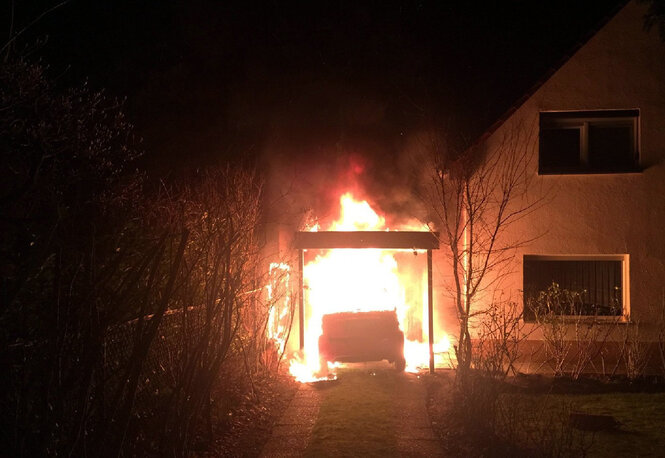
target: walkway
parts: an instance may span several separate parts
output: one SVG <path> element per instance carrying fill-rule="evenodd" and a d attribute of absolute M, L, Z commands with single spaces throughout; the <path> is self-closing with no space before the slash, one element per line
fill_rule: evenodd
<path fill-rule="evenodd" d="M 317 390 L 310 384 L 301 384 L 290 405 L 278 421 L 273 429 L 271 438 L 263 449 L 261 456 L 266 458 L 297 457 L 303 456 L 308 444 L 311 433 L 318 416 L 320 403 L 323 393 Z"/>
<path fill-rule="evenodd" d="M 439 457 L 443 456 L 439 442 L 432 430 L 425 403 L 425 389 L 415 374 L 396 374 L 397 380 L 395 395 L 396 410 L 400 417 L 396 423 L 397 456 L 406 457 Z M 320 403 L 325 395 L 325 390 L 319 390 L 309 384 L 302 384 L 288 409 L 274 427 L 271 438 L 263 450 L 261 457 L 299 457 L 304 455 L 314 426 L 318 417 Z"/>

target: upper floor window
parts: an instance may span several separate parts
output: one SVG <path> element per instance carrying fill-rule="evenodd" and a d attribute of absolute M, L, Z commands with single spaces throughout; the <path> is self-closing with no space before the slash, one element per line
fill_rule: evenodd
<path fill-rule="evenodd" d="M 639 109 L 625 110 L 573 111 L 559 112 L 540 112 L 539 174 L 547 174 L 617 173 L 637 171 L 639 162 L 638 145 L 638 131 Z"/>

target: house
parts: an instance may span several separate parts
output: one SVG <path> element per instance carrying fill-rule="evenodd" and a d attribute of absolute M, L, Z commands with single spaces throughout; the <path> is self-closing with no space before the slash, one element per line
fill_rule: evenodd
<path fill-rule="evenodd" d="M 604 359 L 597 364 L 614 364 L 625 354 L 627 337 L 641 344 L 633 348 L 634 358 L 650 355 L 656 371 L 661 371 L 657 345 L 665 340 L 665 246 L 663 238 L 665 223 L 665 45 L 655 30 L 644 31 L 644 18 L 647 6 L 631 0 L 564 62 L 525 96 L 477 142 L 477 147 L 491 155 L 505 147 L 508 140 L 515 150 L 526 151 L 529 162 L 527 173 L 532 178 L 529 193 L 533 199 L 543 198 L 543 205 L 510 227 L 512 234 L 530 242 L 516 249 L 515 266 L 502 280 L 501 289 L 513 295 L 519 291 L 518 310 L 525 312 L 520 327 L 525 340 L 519 370 L 528 371 L 547 369 L 543 342 L 547 340 L 547 330 L 539 325 L 527 301 L 556 282 L 563 289 L 581 293 L 571 312 L 562 317 L 568 341 L 576 339 L 576 324 L 593 325 L 599 332 L 585 334 L 611 342 L 611 351 L 594 351 L 592 356 Z M 451 280 L 446 249 L 434 251 L 434 338 L 456 335 L 459 328 L 447 285 Z M 293 233 L 299 228 L 283 223 L 274 230 L 276 252 L 294 254 Z M 291 350 L 304 347 L 308 305 L 301 302 L 289 344 Z M 293 297 L 304 298 L 312 288 L 300 277 L 299 281 L 292 280 Z M 301 275 L 306 264 L 301 255 L 287 261 L 294 274 Z M 417 314 L 425 307 L 417 290 Z M 593 360 L 591 370 L 602 370 Z M 423 318 L 420 327 L 424 330 L 427 319 Z"/>
<path fill-rule="evenodd" d="M 490 152 L 497 149 L 517 130 L 537 131 L 538 135 L 523 135 L 517 147 L 526 149 L 530 158 L 529 169 L 534 193 L 547 193 L 547 204 L 510 228 L 532 242 L 517 250 L 518 267 L 507 277 L 504 288 L 514 291 L 523 291 L 526 298 L 556 282 L 562 288 L 584 292 L 584 297 L 575 313 L 621 323 L 610 339 L 620 341 L 628 328 L 635 334 L 639 328 L 639 341 L 655 343 L 662 339 L 665 298 L 665 45 L 655 30 L 647 31 L 644 27 L 645 4 L 633 0 L 625 6 L 545 80 L 540 83 L 481 138 L 481 145 Z M 534 318 L 522 297 L 527 333 Z M 534 332 L 528 338 L 534 341 L 543 340 L 543 331 L 533 326 Z"/>

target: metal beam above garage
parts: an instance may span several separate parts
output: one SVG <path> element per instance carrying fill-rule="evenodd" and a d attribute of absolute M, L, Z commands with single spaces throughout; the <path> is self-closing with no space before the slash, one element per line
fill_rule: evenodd
<path fill-rule="evenodd" d="M 388 249 L 421 249 L 426 250 L 439 249 L 439 234 L 435 232 L 413 231 L 328 231 L 324 232 L 295 232 L 294 244 L 296 249 L 335 249 L 350 248 L 361 249 L 365 248 Z"/>

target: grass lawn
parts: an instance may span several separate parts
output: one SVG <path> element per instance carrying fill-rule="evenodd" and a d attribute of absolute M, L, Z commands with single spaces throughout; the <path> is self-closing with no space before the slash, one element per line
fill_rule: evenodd
<path fill-rule="evenodd" d="M 307 457 L 338 456 L 392 456 L 396 455 L 395 420 L 396 415 L 394 399 L 399 375 L 392 369 L 380 369 L 366 371 L 350 370 L 339 370 L 338 381 L 326 389 L 320 408 L 319 416 L 313 430 L 311 440 L 306 452 Z"/>
<path fill-rule="evenodd" d="M 613 416 L 622 424 L 618 431 L 596 433 L 593 446 L 590 452 L 590 456 L 597 457 L 656 456 L 661 457 L 665 455 L 665 393 L 612 393 L 606 394 L 568 396 L 576 408 L 585 412 L 597 414 L 608 414 Z"/>
<path fill-rule="evenodd" d="M 665 457 L 665 391 L 648 392 L 606 391 L 606 386 L 594 385 L 584 394 L 585 384 L 572 386 L 571 392 L 548 393 L 539 390 L 548 387 L 547 383 L 535 390 L 509 390 L 500 394 L 498 404 L 487 404 L 482 385 L 469 406 L 457 403 L 460 399 L 453 389 L 454 374 L 439 373 L 423 379 L 427 384 L 429 397 L 428 410 L 434 429 L 440 438 L 447 456 L 469 456 L 560 457 L 564 456 L 613 457 Z M 570 424 L 570 412 L 584 413 L 595 415 L 610 415 L 619 423 L 618 427 L 612 430 L 592 432 L 573 429 Z"/>
<path fill-rule="evenodd" d="M 509 445 L 505 450 L 515 449 L 518 456 L 658 457 L 665 456 L 665 393 L 640 393 L 612 392 L 593 394 L 543 394 L 505 393 L 501 395 L 500 407 L 497 412 L 499 443 L 488 436 L 486 445 L 483 438 L 474 437 L 472 441 L 481 441 L 470 448 L 471 436 L 452 434 L 450 420 L 455 415 L 439 395 L 435 396 L 430 404 L 430 414 L 444 443 L 459 441 L 458 446 L 447 446 L 452 456 L 475 456 L 464 451 L 475 451 L 484 456 L 496 456 L 497 446 Z M 354 369 L 339 370 L 338 381 L 321 387 L 323 394 L 319 415 L 306 453 L 307 457 L 354 456 L 395 456 L 397 452 L 396 432 L 399 428 L 400 414 L 396 400 L 405 388 L 392 368 L 372 368 L 365 370 Z M 621 424 L 616 430 L 591 433 L 570 429 L 568 416 L 571 411 L 611 415 Z M 438 380 L 440 392 L 449 393 L 453 386 L 445 380 Z M 480 409 L 479 414 L 489 415 L 491 411 Z"/>
<path fill-rule="evenodd" d="M 565 421 L 569 410 L 593 414 L 604 414 L 611 415 L 621 424 L 618 429 L 610 431 L 601 431 L 594 433 L 586 433 L 586 441 L 592 441 L 587 456 L 594 457 L 665 457 L 665 393 L 604 393 L 600 394 L 563 394 L 541 395 L 508 395 L 503 402 L 518 402 L 521 407 L 530 406 L 534 412 L 543 411 L 555 412 L 565 407 L 565 415 L 560 415 L 560 421 Z M 542 414 L 530 418 L 543 418 Z M 523 412 L 528 418 L 529 412 Z M 574 432 L 578 436 L 584 433 Z"/>

